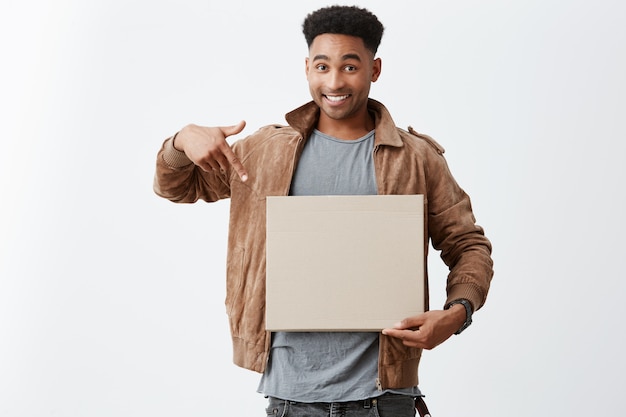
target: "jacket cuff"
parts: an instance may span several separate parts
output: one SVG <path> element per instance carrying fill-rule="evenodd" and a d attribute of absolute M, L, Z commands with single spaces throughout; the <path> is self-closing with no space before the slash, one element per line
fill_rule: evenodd
<path fill-rule="evenodd" d="M 472 305 L 473 311 L 474 312 L 481 308 L 484 303 L 484 294 L 482 290 L 478 286 L 471 284 L 457 284 L 449 289 L 445 305 L 453 301 L 460 299 L 465 299 L 469 301 Z"/>
<path fill-rule="evenodd" d="M 162 156 L 163 160 L 169 167 L 174 168 L 181 168 L 192 164 L 192 161 L 187 157 L 185 153 L 178 150 L 174 148 L 173 144 L 175 135 L 167 139 L 164 145 L 164 150 Z"/>

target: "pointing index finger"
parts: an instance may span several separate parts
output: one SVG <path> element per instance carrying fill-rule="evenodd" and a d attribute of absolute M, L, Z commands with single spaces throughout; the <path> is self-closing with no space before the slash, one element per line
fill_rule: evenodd
<path fill-rule="evenodd" d="M 229 162 L 238 174 L 240 178 L 243 182 L 247 181 L 248 177 L 247 171 L 243 165 L 240 160 L 229 146 L 227 144 L 223 152 Z"/>

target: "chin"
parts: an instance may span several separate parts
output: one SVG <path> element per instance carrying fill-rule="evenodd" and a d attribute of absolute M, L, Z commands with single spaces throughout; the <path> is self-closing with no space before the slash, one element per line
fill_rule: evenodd
<path fill-rule="evenodd" d="M 328 118 L 335 120 L 343 120 L 349 118 L 350 114 L 349 114 L 345 112 L 332 111 L 328 111 L 322 107 L 321 110 Z"/>

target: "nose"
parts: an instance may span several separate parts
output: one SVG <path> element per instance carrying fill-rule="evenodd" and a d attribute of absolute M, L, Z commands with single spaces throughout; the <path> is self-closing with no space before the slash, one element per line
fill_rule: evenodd
<path fill-rule="evenodd" d="M 333 70 L 328 73 L 327 86 L 331 91 L 337 91 L 344 87 L 345 83 L 344 80 L 344 76 L 340 70 Z"/>

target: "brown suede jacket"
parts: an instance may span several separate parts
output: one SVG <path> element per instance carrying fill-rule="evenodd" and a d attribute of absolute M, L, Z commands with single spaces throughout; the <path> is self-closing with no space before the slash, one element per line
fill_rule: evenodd
<path fill-rule="evenodd" d="M 233 144 L 234 151 L 248 171 L 248 180 L 242 183 L 234 169 L 224 173 L 203 171 L 197 167 L 182 153 L 173 148 L 172 138 L 167 139 L 158 154 L 154 190 L 158 195 L 178 203 L 192 203 L 200 199 L 210 202 L 226 198 L 231 198 L 227 264 L 226 306 L 232 335 L 234 361 L 236 365 L 258 372 L 264 372 L 270 349 L 270 333 L 264 328 L 265 288 L 265 242 L 266 196 L 288 195 L 294 170 L 306 140 L 316 125 L 320 109 L 311 102 L 285 115 L 289 126 L 272 125 L 262 128 L 248 137 Z M 425 249 L 429 238 L 450 270 L 447 283 L 447 301 L 463 298 L 468 299 L 477 311 L 485 301 L 492 276 L 491 244 L 475 221 L 468 195 L 461 189 L 449 171 L 440 146 L 427 136 L 397 128 L 387 110 L 381 103 L 370 99 L 368 107 L 375 118 L 375 136 L 374 159 L 379 194 L 423 194 L 425 199 Z M 379 389 L 411 387 L 418 384 L 417 370 L 422 349 L 408 348 L 399 340 L 381 334 L 379 353 Z M 428 288 L 425 288 L 425 302 L 428 307 Z"/>

